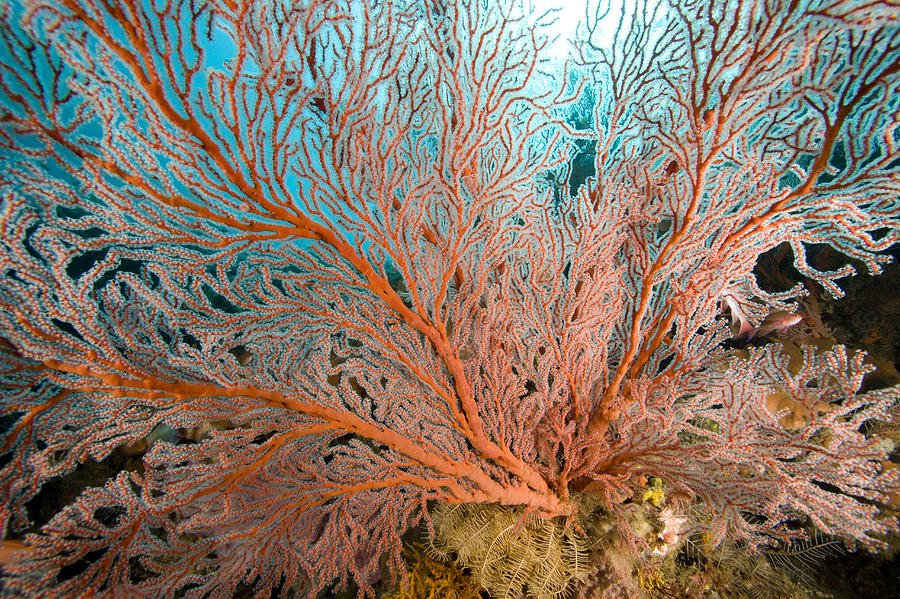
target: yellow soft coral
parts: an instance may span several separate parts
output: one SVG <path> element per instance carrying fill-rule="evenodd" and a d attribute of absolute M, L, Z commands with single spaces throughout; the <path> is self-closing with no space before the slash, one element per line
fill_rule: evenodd
<path fill-rule="evenodd" d="M 662 487 L 662 480 L 656 477 L 651 477 L 648 482 L 648 488 L 644 492 L 642 497 L 643 501 L 646 501 L 650 503 L 655 507 L 659 507 L 665 499 L 665 493 Z"/>
<path fill-rule="evenodd" d="M 406 584 L 401 583 L 380 596 L 380 599 L 480 599 L 479 587 L 471 579 L 469 575 L 465 573 L 452 562 L 442 562 L 429 555 L 423 546 L 417 543 L 410 543 L 405 546 L 402 554 L 408 573 Z"/>

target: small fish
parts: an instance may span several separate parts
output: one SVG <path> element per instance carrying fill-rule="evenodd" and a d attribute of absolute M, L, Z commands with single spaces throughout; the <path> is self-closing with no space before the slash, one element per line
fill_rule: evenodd
<path fill-rule="evenodd" d="M 11 563 L 17 555 L 22 555 L 28 552 L 29 548 L 19 540 L 6 540 L 0 541 L 0 571 L 2 567 Z"/>
<path fill-rule="evenodd" d="M 754 327 L 751 323 L 749 318 L 742 310 L 736 297 L 730 294 L 725 294 L 719 300 L 720 309 L 724 313 L 728 313 L 732 321 L 731 325 L 733 337 L 736 341 L 747 342 L 753 339 L 764 337 L 774 332 L 783 332 L 788 328 L 801 322 L 802 317 L 784 310 L 776 310 L 769 313 L 758 326 Z"/>
<path fill-rule="evenodd" d="M 165 442 L 171 444 L 177 444 L 181 437 L 178 431 L 163 423 L 159 423 L 146 435 L 130 445 L 123 448 L 124 453 L 129 456 L 142 455 L 148 452 L 154 443 L 159 442 Z"/>
<path fill-rule="evenodd" d="M 468 362 L 475 358 L 475 352 L 473 348 L 469 346 L 464 346 L 459 349 L 458 354 L 459 359 L 463 362 Z"/>
<path fill-rule="evenodd" d="M 774 332 L 782 333 L 790 327 L 795 325 L 802 321 L 802 316 L 782 310 L 776 310 L 767 315 L 758 326 L 735 335 L 735 339 L 748 342 L 751 340 L 764 337 Z"/>
<path fill-rule="evenodd" d="M 731 320 L 731 330 L 735 339 L 743 339 L 748 337 L 746 336 L 752 333 L 753 327 L 749 319 L 740 307 L 737 297 L 730 294 L 725 294 L 719 300 L 719 307 L 723 314 L 727 312 L 730 316 Z"/>
<path fill-rule="evenodd" d="M 803 320 L 801 316 L 782 310 L 777 310 L 766 316 L 759 326 L 752 330 L 748 340 L 758 337 L 763 337 L 776 331 L 782 333 L 788 328 L 797 324 Z"/>

